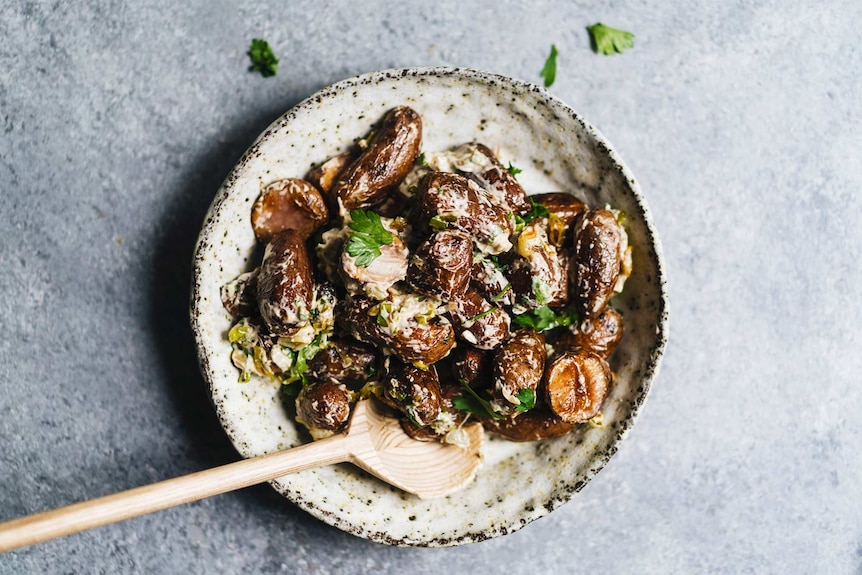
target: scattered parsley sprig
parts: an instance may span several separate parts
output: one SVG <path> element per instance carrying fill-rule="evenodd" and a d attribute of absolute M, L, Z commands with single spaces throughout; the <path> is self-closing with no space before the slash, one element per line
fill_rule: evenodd
<path fill-rule="evenodd" d="M 586 28 L 591 35 L 594 45 L 594 50 L 598 53 L 606 55 L 611 55 L 615 53 L 621 53 L 626 49 L 634 48 L 633 34 L 629 32 L 613 28 L 600 23 L 595 24 Z"/>
<path fill-rule="evenodd" d="M 531 328 L 537 331 L 544 331 L 557 327 L 564 327 L 569 326 L 577 322 L 578 318 L 574 312 L 563 311 L 559 314 L 556 313 L 547 306 L 543 306 L 539 308 L 519 315 L 514 316 L 513 321 L 521 326 Z"/>
<path fill-rule="evenodd" d="M 536 396 L 534 390 L 529 388 L 523 388 L 515 395 L 520 402 L 515 408 L 515 413 L 523 413 L 535 407 Z"/>
<path fill-rule="evenodd" d="M 452 404 L 456 409 L 482 417 L 488 417 L 499 420 L 504 418 L 504 416 L 494 411 L 492 408 L 489 400 L 482 397 L 463 380 L 459 380 L 463 391 L 467 393 L 452 399 Z"/>
<path fill-rule="evenodd" d="M 351 222 L 348 226 L 353 232 L 345 248 L 348 254 L 356 258 L 356 265 L 363 267 L 369 266 L 375 259 L 381 255 L 380 246 L 392 244 L 393 240 L 392 235 L 382 224 L 379 215 L 369 210 L 356 209 L 350 211 Z"/>
<path fill-rule="evenodd" d="M 534 201 L 531 197 L 528 196 L 531 206 L 531 210 L 523 216 L 515 216 L 516 228 L 516 232 L 520 232 L 527 224 L 538 218 L 549 216 L 549 210 L 543 205 Z"/>
<path fill-rule="evenodd" d="M 266 40 L 256 38 L 252 40 L 248 53 L 252 63 L 249 69 L 251 71 L 260 72 L 263 77 L 270 77 L 276 75 L 279 60 L 275 56 L 270 46 Z"/>
<path fill-rule="evenodd" d="M 544 85 L 546 88 L 550 87 L 554 82 L 556 77 L 557 59 L 558 52 L 556 46 L 552 43 L 550 53 L 545 62 L 540 74 L 544 81 Z"/>

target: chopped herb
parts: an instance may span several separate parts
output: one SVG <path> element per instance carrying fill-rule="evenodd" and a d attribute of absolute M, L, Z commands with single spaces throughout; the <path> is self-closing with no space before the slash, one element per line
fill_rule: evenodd
<path fill-rule="evenodd" d="M 522 170 L 514 166 L 510 161 L 507 168 L 506 167 L 507 172 L 511 174 L 512 176 L 516 176 L 524 170 Z"/>
<path fill-rule="evenodd" d="M 538 218 L 545 217 L 549 217 L 549 210 L 543 205 L 534 201 L 533 198 L 528 196 L 531 206 L 531 210 L 526 214 L 522 217 L 525 224 L 527 224 Z"/>
<path fill-rule="evenodd" d="M 514 316 L 513 321 L 521 326 L 535 329 L 537 331 L 543 331 L 557 327 L 563 327 L 571 325 L 577 321 L 577 315 L 572 312 L 564 312 L 557 314 L 547 306 L 544 306 L 519 315 Z"/>
<path fill-rule="evenodd" d="M 495 302 L 499 301 L 510 289 L 511 291 L 511 283 L 507 283 L 505 287 L 496 295 L 492 298 L 492 301 Z"/>
<path fill-rule="evenodd" d="M 468 319 L 464 324 L 469 324 L 474 322 L 488 315 L 498 308 L 492 306 L 492 307 Z"/>
<path fill-rule="evenodd" d="M 325 336 L 319 333 L 308 345 L 295 352 L 295 357 L 292 365 L 289 371 L 283 375 L 282 384 L 289 385 L 300 381 L 303 386 L 308 384 L 308 377 L 305 372 L 308 370 L 308 364 L 326 344 Z"/>
<path fill-rule="evenodd" d="M 252 63 L 249 69 L 251 71 L 260 72 L 263 77 L 270 77 L 276 75 L 279 60 L 275 56 L 268 42 L 262 39 L 253 39 L 250 46 L 248 53 Z"/>
<path fill-rule="evenodd" d="M 520 390 L 516 396 L 521 403 L 515 407 L 515 413 L 521 413 L 527 411 L 535 407 L 535 391 L 529 388 L 525 388 Z"/>
<path fill-rule="evenodd" d="M 354 231 L 344 250 L 356 259 L 356 265 L 366 267 L 381 255 L 380 246 L 392 244 L 392 234 L 383 226 L 379 215 L 372 211 L 358 209 L 350 211 L 351 222 L 348 227 Z"/>
<path fill-rule="evenodd" d="M 421 152 L 417 158 L 416 162 L 421 166 L 427 166 L 429 165 L 426 158 L 425 152 Z"/>
<path fill-rule="evenodd" d="M 558 53 L 556 46 L 552 44 L 550 53 L 539 75 L 544 79 L 544 85 L 547 89 L 555 82 L 557 64 L 556 60 Z"/>
<path fill-rule="evenodd" d="M 466 394 L 456 397 L 452 399 L 452 404 L 456 409 L 480 416 L 493 418 L 499 420 L 504 418 L 504 416 L 494 411 L 491 406 L 490 401 L 480 396 L 463 380 L 459 380 L 461 385 L 462 389 Z"/>
<path fill-rule="evenodd" d="M 634 36 L 632 33 L 607 26 L 601 23 L 597 23 L 587 28 L 592 37 L 594 50 L 598 53 L 606 55 L 611 55 L 615 53 L 621 53 L 626 49 L 633 48 L 634 44 L 633 40 Z"/>

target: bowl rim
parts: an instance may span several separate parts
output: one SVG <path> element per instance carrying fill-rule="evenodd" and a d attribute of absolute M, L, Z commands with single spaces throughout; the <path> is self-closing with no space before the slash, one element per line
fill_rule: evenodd
<path fill-rule="evenodd" d="M 201 249 L 207 238 L 217 212 L 228 193 L 230 183 L 247 160 L 267 138 L 294 113 L 355 86 L 400 77 L 455 77 L 482 82 L 491 86 L 498 84 L 536 93 L 580 124 L 601 152 L 607 155 L 611 169 L 618 170 L 624 179 L 645 226 L 656 270 L 657 301 L 656 338 L 648 356 L 631 409 L 595 463 L 577 484 L 555 491 L 537 515 L 525 519 L 515 516 L 491 535 L 481 531 L 464 533 L 456 537 L 415 540 L 394 538 L 383 532 L 371 530 L 320 508 L 311 501 L 296 498 L 274 480 L 269 482 L 273 488 L 292 503 L 321 521 L 354 535 L 380 543 L 401 546 L 442 547 L 482 541 L 512 532 L 548 514 L 559 506 L 571 500 L 607 463 L 616 452 L 620 443 L 628 434 L 640 413 L 659 370 L 668 339 L 668 302 L 667 277 L 661 243 L 650 211 L 637 180 L 620 155 L 602 133 L 571 107 L 544 87 L 531 82 L 469 67 L 437 66 L 424 66 L 387 69 L 369 72 L 346 78 L 319 89 L 275 118 L 240 157 L 216 193 L 204 219 L 194 250 L 190 299 L 190 321 L 201 371 L 221 425 L 239 454 L 243 456 L 232 433 L 225 424 L 223 409 L 213 399 L 214 382 L 209 367 L 209 352 L 203 344 L 203 330 L 200 311 L 201 293 L 200 275 L 202 260 Z"/>

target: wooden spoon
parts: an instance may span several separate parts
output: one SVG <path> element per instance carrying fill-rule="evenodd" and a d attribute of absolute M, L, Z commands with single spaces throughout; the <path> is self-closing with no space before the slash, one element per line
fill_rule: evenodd
<path fill-rule="evenodd" d="M 474 476 L 481 460 L 482 428 L 478 423 L 463 427 L 470 439 L 467 449 L 435 442 L 423 442 L 412 439 L 403 431 L 399 422 L 384 412 L 384 408 L 372 400 L 362 400 L 356 404 L 347 430 L 342 434 L 287 450 L 257 457 L 56 509 L 0 523 L 0 552 L 37 543 L 253 485 L 292 473 L 328 464 L 351 462 L 386 482 L 421 498 L 441 497 L 463 488 Z"/>

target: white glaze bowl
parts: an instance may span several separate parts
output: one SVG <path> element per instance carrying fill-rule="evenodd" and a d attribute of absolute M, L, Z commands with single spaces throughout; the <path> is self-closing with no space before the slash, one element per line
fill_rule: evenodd
<path fill-rule="evenodd" d="M 602 411 L 603 426 L 585 425 L 567 436 L 543 442 L 513 443 L 493 438 L 485 444 L 485 460 L 474 482 L 459 493 L 439 500 L 422 500 L 390 487 L 348 464 L 300 472 L 271 482 L 276 491 L 319 519 L 358 536 L 394 545 L 447 546 L 479 541 L 513 532 L 570 500 L 607 463 L 634 422 L 657 371 L 666 340 L 667 320 L 665 279 L 658 237 L 636 180 L 608 142 L 568 106 L 537 85 L 484 72 L 452 68 L 421 68 L 376 72 L 341 81 L 309 97 L 276 120 L 243 155 L 218 192 L 206 218 L 196 247 L 191 312 L 200 363 L 221 423 L 240 455 L 251 457 L 295 446 L 305 441 L 280 400 L 276 384 L 253 377 L 249 383 L 238 383 L 238 371 L 231 363 L 227 333 L 232 321 L 220 302 L 219 287 L 254 265 L 255 239 L 250 222 L 250 210 L 262 187 L 280 178 L 304 176 L 311 166 L 345 150 L 389 109 L 402 104 L 412 106 L 423 118 L 423 150 L 435 151 L 476 139 L 499 151 L 500 158 L 524 170 L 517 177 L 529 193 L 564 191 L 574 193 L 592 206 L 610 205 L 627 213 L 626 227 L 633 250 L 634 270 L 623 293 L 613 303 L 624 315 L 625 335 L 611 361 L 616 377 Z"/>

